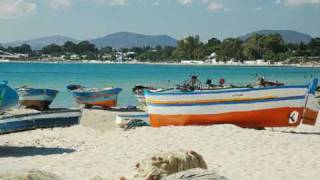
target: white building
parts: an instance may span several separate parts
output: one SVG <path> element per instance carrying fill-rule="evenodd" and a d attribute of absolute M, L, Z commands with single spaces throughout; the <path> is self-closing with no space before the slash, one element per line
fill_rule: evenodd
<path fill-rule="evenodd" d="M 266 61 L 262 59 L 258 59 L 257 61 L 256 59 L 256 64 L 259 65 L 269 65 L 270 63 L 270 61 Z"/>
<path fill-rule="evenodd" d="M 66 59 L 66 55 L 62 55 L 60 56 L 61 60 L 65 60 Z"/>
<path fill-rule="evenodd" d="M 214 52 L 212 53 L 208 56 L 206 61 L 204 62 L 211 64 L 218 64 L 217 57 L 216 53 Z"/>
<path fill-rule="evenodd" d="M 81 58 L 83 59 L 87 59 L 88 57 L 88 55 L 82 55 Z"/>
<path fill-rule="evenodd" d="M 237 61 L 233 58 L 229 60 L 226 62 L 226 64 L 231 65 L 238 65 L 242 63 L 239 61 Z"/>
<path fill-rule="evenodd" d="M 207 59 L 206 58 L 205 63 L 212 64 L 218 64 L 218 61 L 215 59 Z"/>
<path fill-rule="evenodd" d="M 275 62 L 274 65 L 281 66 L 283 65 L 283 62 Z"/>
<path fill-rule="evenodd" d="M 204 61 L 196 60 L 182 60 L 181 63 L 184 64 L 204 64 Z"/>
<path fill-rule="evenodd" d="M 247 60 L 243 62 L 244 64 L 249 65 L 256 65 L 257 63 L 257 61 L 251 60 Z"/>
<path fill-rule="evenodd" d="M 70 59 L 73 60 L 79 60 L 80 59 L 79 55 L 75 54 L 71 54 L 73 55 L 70 55 Z"/>
<path fill-rule="evenodd" d="M 111 59 L 112 57 L 112 55 L 110 54 L 104 54 L 103 56 L 102 54 L 102 59 Z"/>
<path fill-rule="evenodd" d="M 216 59 L 217 57 L 216 53 L 215 52 L 211 53 L 208 57 L 208 59 Z"/>
<path fill-rule="evenodd" d="M 124 54 L 127 56 L 134 55 L 135 55 L 135 52 L 128 52 Z"/>
<path fill-rule="evenodd" d="M 22 54 L 14 53 L 14 54 L 0 50 L 0 58 L 4 58 L 2 59 L 9 58 L 14 58 L 12 59 L 21 58 L 27 58 L 30 56 L 27 54 Z"/>

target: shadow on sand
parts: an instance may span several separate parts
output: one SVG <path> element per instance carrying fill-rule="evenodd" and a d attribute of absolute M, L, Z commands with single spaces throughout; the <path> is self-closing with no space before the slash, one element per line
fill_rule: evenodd
<path fill-rule="evenodd" d="M 289 131 L 275 131 L 273 132 L 278 132 L 291 134 L 304 135 L 320 135 L 320 132 L 303 132 Z"/>
<path fill-rule="evenodd" d="M 15 157 L 34 156 L 39 155 L 43 156 L 56 154 L 71 153 L 76 151 L 72 149 L 62 148 L 54 148 L 36 147 L 25 147 L 7 146 L 0 146 L 0 158 L 9 157 Z"/>
<path fill-rule="evenodd" d="M 117 112 L 144 112 L 144 111 L 135 107 L 128 107 L 130 108 L 123 107 L 119 107 L 105 108 L 99 107 L 93 106 L 95 107 L 85 108 L 86 109 L 100 110 L 104 111 Z"/>

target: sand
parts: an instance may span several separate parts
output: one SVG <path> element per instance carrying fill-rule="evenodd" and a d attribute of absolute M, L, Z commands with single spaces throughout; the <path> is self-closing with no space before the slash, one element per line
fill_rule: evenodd
<path fill-rule="evenodd" d="M 31 169 L 44 170 L 55 174 L 65 179 L 76 180 L 88 179 L 95 176 L 99 176 L 110 179 L 116 179 L 121 176 L 131 177 L 134 172 L 134 166 L 138 161 L 158 152 L 182 149 L 191 149 L 202 155 L 209 168 L 230 179 L 244 180 L 253 179 L 292 180 L 299 179 L 318 180 L 320 176 L 320 127 L 319 123 L 315 127 L 303 126 L 296 128 L 284 128 L 261 130 L 244 129 L 230 125 L 220 125 L 200 127 L 166 127 L 160 128 L 142 127 L 127 131 L 124 131 L 116 126 L 113 119 L 115 112 L 96 110 L 85 110 L 80 125 L 66 128 L 42 129 L 30 131 L 0 135 L 0 173 Z"/>

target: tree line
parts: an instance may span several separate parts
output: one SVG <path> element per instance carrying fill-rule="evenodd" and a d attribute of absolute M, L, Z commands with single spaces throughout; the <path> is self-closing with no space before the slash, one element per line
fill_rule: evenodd
<path fill-rule="evenodd" d="M 89 58 L 94 59 L 102 59 L 108 55 L 106 59 L 114 60 L 119 52 L 126 54 L 132 59 L 136 59 L 140 61 L 149 61 L 154 62 L 169 61 L 192 60 L 205 60 L 211 53 L 215 52 L 219 61 L 226 61 L 230 59 L 234 59 L 239 61 L 246 60 L 251 60 L 262 59 L 274 61 L 282 61 L 289 58 L 300 57 L 320 57 L 320 38 L 314 38 L 308 43 L 298 43 L 300 44 L 285 43 L 280 34 L 272 34 L 266 35 L 258 34 L 254 34 L 245 41 L 243 41 L 237 38 L 227 38 L 223 40 L 212 38 L 205 43 L 200 40 L 199 36 L 188 36 L 187 38 L 177 41 L 177 47 L 172 47 L 168 46 L 123 48 L 117 50 L 110 47 L 97 48 L 94 44 L 88 41 L 83 41 L 76 43 L 69 41 L 65 42 L 63 45 L 51 44 L 44 47 L 40 51 L 35 51 L 31 49 L 30 45 L 26 44 L 22 44 L 21 46 L 4 48 L 0 45 L 0 49 L 12 53 L 18 53 L 29 54 L 32 58 L 43 54 L 55 56 L 75 54 L 80 55 L 85 55 Z M 135 52 L 130 54 L 127 52 Z"/>

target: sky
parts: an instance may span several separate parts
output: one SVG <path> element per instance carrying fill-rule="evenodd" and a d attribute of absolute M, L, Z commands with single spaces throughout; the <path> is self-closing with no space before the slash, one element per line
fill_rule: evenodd
<path fill-rule="evenodd" d="M 299 31 L 310 35 L 314 37 L 320 37 L 320 0 L 0 0 L 0 43 L 8 42 L 18 40 L 26 40 L 45 36 L 58 35 L 69 36 L 79 40 L 91 39 L 104 36 L 111 33 L 125 31 L 151 35 L 166 34 L 178 39 L 184 38 L 189 35 L 199 35 L 201 40 L 205 41 L 213 37 L 221 39 L 228 37 L 237 37 L 253 31 L 264 29 L 293 30 Z"/>

